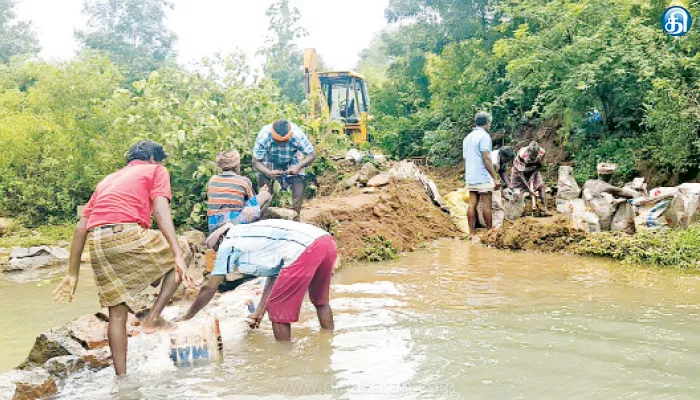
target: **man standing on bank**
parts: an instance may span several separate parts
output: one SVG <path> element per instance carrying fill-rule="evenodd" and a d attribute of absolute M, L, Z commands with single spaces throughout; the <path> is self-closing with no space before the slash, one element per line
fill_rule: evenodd
<path fill-rule="evenodd" d="M 55 302 L 72 301 L 78 281 L 82 253 L 87 241 L 93 271 L 101 305 L 109 309 L 108 339 L 116 375 L 126 375 L 127 337 L 126 327 L 129 309 L 138 298 L 138 294 L 153 283 L 161 283 L 161 291 L 142 326 L 145 333 L 154 333 L 157 329 L 169 327 L 160 315 L 181 282 L 194 287 L 194 281 L 187 272 L 188 263 L 178 240 L 170 211 L 171 188 L 169 172 L 161 163 L 167 156 L 162 146 L 151 141 L 139 141 L 132 146 L 126 157 L 127 166 L 103 179 L 99 184 L 85 208 L 76 229 L 71 246 L 68 273 L 54 293 Z M 158 225 L 159 231 L 150 229 L 152 215 Z"/>
<path fill-rule="evenodd" d="M 468 222 L 470 230 L 469 234 L 473 235 L 476 227 L 477 215 L 477 207 L 481 204 L 485 223 L 488 229 L 492 229 L 492 193 L 500 188 L 499 178 L 491 160 L 492 140 L 489 131 L 493 117 L 488 112 L 478 112 L 475 117 L 475 126 L 471 133 L 463 141 L 463 156 L 465 160 L 465 179 L 469 192 Z"/>
<path fill-rule="evenodd" d="M 297 125 L 285 120 L 278 120 L 272 124 L 264 126 L 258 134 L 253 151 L 253 166 L 258 172 L 258 183 L 259 187 L 267 185 L 272 189 L 272 181 L 279 181 L 282 190 L 286 190 L 290 185 L 292 190 L 293 206 L 298 220 L 301 210 L 304 193 L 304 169 L 313 163 L 316 157 L 315 151 L 307 136 Z M 304 157 L 300 161 L 297 157 L 297 153 L 301 153 Z M 267 207 L 261 210 L 263 216 Z"/>

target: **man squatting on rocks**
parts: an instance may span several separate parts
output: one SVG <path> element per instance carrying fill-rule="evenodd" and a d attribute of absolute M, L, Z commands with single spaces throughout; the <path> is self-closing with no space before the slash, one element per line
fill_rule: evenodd
<path fill-rule="evenodd" d="M 228 229 L 226 237 L 219 246 L 214 269 L 192 305 L 182 319 L 190 319 L 209 303 L 227 274 L 232 273 L 239 273 L 267 278 L 260 302 L 255 312 L 249 316 L 249 324 L 252 329 L 258 328 L 266 310 L 269 314 L 275 339 L 279 341 L 291 341 L 291 323 L 298 321 L 301 305 L 307 291 L 310 299 L 316 308 L 319 321 L 322 328 L 328 330 L 334 329 L 333 315 L 329 302 L 330 283 L 333 267 L 337 257 L 337 249 L 333 237 L 327 232 L 312 225 L 286 220 L 266 220 L 250 224 L 236 225 L 228 224 L 220 229 Z"/>
<path fill-rule="evenodd" d="M 78 283 L 81 255 L 87 242 L 101 306 L 109 308 L 108 339 L 116 375 L 126 375 L 127 337 L 126 325 L 129 311 L 138 294 L 150 285 L 161 285 L 160 293 L 143 324 L 143 333 L 153 333 L 160 328 L 167 327 L 167 323 L 161 318 L 161 313 L 182 281 L 189 287 L 195 284 L 187 271 L 189 260 L 185 259 L 177 237 L 170 211 L 171 187 L 169 173 L 161 163 L 167 156 L 162 146 L 151 141 L 139 141 L 132 146 L 126 157 L 127 166 L 103 179 L 99 184 L 85 208 L 74 235 L 71 247 L 68 273 L 54 292 L 54 300 L 60 303 L 65 300 L 72 301 Z M 161 232 L 150 229 L 152 214 Z"/>
<path fill-rule="evenodd" d="M 493 165 L 491 157 L 492 141 L 489 131 L 492 121 L 492 116 L 486 112 L 478 112 L 475 117 L 475 128 L 466 137 L 463 142 L 463 156 L 465 160 L 465 180 L 469 193 L 468 219 L 470 236 L 475 232 L 477 217 L 477 207 L 481 204 L 486 225 L 488 229 L 492 229 L 492 193 L 500 188 L 499 178 Z"/>
<path fill-rule="evenodd" d="M 280 120 L 262 128 L 256 139 L 253 151 L 253 166 L 258 172 L 257 178 L 260 187 L 267 186 L 272 187 L 272 181 L 278 181 L 283 191 L 291 185 L 294 209 L 297 221 L 300 215 L 304 193 L 304 169 L 313 163 L 316 157 L 315 151 L 307 136 L 297 125 L 285 120 Z M 299 161 L 297 156 L 298 151 L 305 157 Z M 266 205 L 261 209 L 263 216 L 267 209 Z"/>

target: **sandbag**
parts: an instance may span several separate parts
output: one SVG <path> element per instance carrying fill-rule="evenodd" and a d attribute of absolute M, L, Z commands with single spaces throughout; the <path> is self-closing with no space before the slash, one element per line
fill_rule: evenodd
<path fill-rule="evenodd" d="M 695 222 L 700 216 L 697 209 L 700 207 L 700 192 L 694 193 L 692 189 L 687 187 L 679 187 L 679 193 L 673 198 L 665 215 L 668 222 L 672 227 L 688 228 L 691 222 Z"/>
<path fill-rule="evenodd" d="M 469 194 L 465 187 L 449 193 L 445 197 L 445 204 L 450 213 L 452 219 L 454 223 L 460 231 L 466 234 L 469 234 L 469 225 L 467 215 L 467 210 L 469 199 Z"/>
<path fill-rule="evenodd" d="M 494 228 L 500 228 L 504 222 L 505 216 L 504 203 L 503 199 L 502 190 L 494 191 L 492 198 L 492 220 Z"/>
<path fill-rule="evenodd" d="M 597 216 L 599 221 L 601 231 L 610 231 L 614 209 L 613 205 L 614 199 L 610 194 L 606 193 L 598 194 L 594 194 L 589 190 L 585 188 L 583 197 L 587 208 Z"/>
<path fill-rule="evenodd" d="M 639 203 L 635 205 L 637 210 L 637 215 L 635 218 L 635 228 L 637 231 L 646 230 L 663 230 L 668 226 L 664 216 L 665 213 L 668 209 L 672 200 L 667 198 L 663 200 L 663 198 L 658 201 L 648 201 Z"/>
<path fill-rule="evenodd" d="M 634 224 L 635 213 L 634 208 L 630 202 L 625 202 L 620 204 L 618 208 L 613 217 L 611 224 L 611 231 L 615 232 L 620 231 L 632 235 L 635 233 L 635 222 Z"/>
<path fill-rule="evenodd" d="M 679 192 L 680 189 L 677 187 L 659 187 L 653 189 L 649 192 L 649 196 L 653 198 L 659 197 L 676 196 Z"/>
<path fill-rule="evenodd" d="M 559 170 L 557 200 L 572 200 L 578 198 L 581 190 L 573 175 L 573 168 L 569 166 L 560 166 Z"/>
<path fill-rule="evenodd" d="M 521 217 L 524 213 L 526 208 L 525 201 L 526 194 L 522 192 L 518 189 L 504 189 L 502 192 L 502 196 L 504 208 L 504 220 L 514 220 Z"/>
<path fill-rule="evenodd" d="M 179 322 L 176 329 L 170 333 L 170 339 L 171 343 L 170 356 L 172 361 L 179 366 L 190 366 L 205 361 L 205 362 L 218 361 L 221 359 L 220 343 L 220 334 L 217 321 L 213 316 L 203 313 L 190 320 Z"/>

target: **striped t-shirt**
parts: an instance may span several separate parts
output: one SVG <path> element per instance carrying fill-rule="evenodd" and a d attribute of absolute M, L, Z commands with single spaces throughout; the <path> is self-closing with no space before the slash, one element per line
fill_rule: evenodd
<path fill-rule="evenodd" d="M 230 171 L 226 171 L 211 178 L 208 185 L 208 216 L 214 215 L 227 212 L 240 212 L 247 201 L 255 196 L 251 181 L 247 178 L 236 174 Z"/>

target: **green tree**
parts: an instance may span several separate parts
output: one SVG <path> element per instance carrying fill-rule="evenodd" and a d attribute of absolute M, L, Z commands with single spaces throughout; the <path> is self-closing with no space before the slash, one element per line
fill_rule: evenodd
<path fill-rule="evenodd" d="M 303 67 L 304 55 L 302 50 L 295 44 L 296 40 L 307 35 L 306 30 L 299 26 L 300 13 L 297 7 L 290 7 L 289 0 L 278 0 L 267 9 L 266 14 L 269 19 L 269 31 L 271 35 L 266 41 L 266 45 L 259 50 L 259 54 L 263 55 L 265 59 L 264 68 L 263 68 L 265 76 L 272 78 L 279 84 L 282 94 L 286 100 L 298 103 L 304 101 L 304 86 Z"/>
<path fill-rule="evenodd" d="M 166 28 L 164 21 L 168 10 L 173 9 L 173 4 L 168 0 L 85 0 L 83 12 L 88 18 L 86 29 L 75 30 L 75 37 L 85 48 L 107 52 L 112 60 L 123 68 L 132 79 L 138 79 L 159 68 L 175 58 L 174 45 L 177 39 L 176 35 Z"/>
<path fill-rule="evenodd" d="M 36 53 L 39 51 L 39 44 L 30 22 L 26 21 L 15 21 L 16 15 L 13 9 L 16 4 L 16 0 L 0 0 L 0 62 L 8 63 L 12 56 L 21 54 Z"/>

